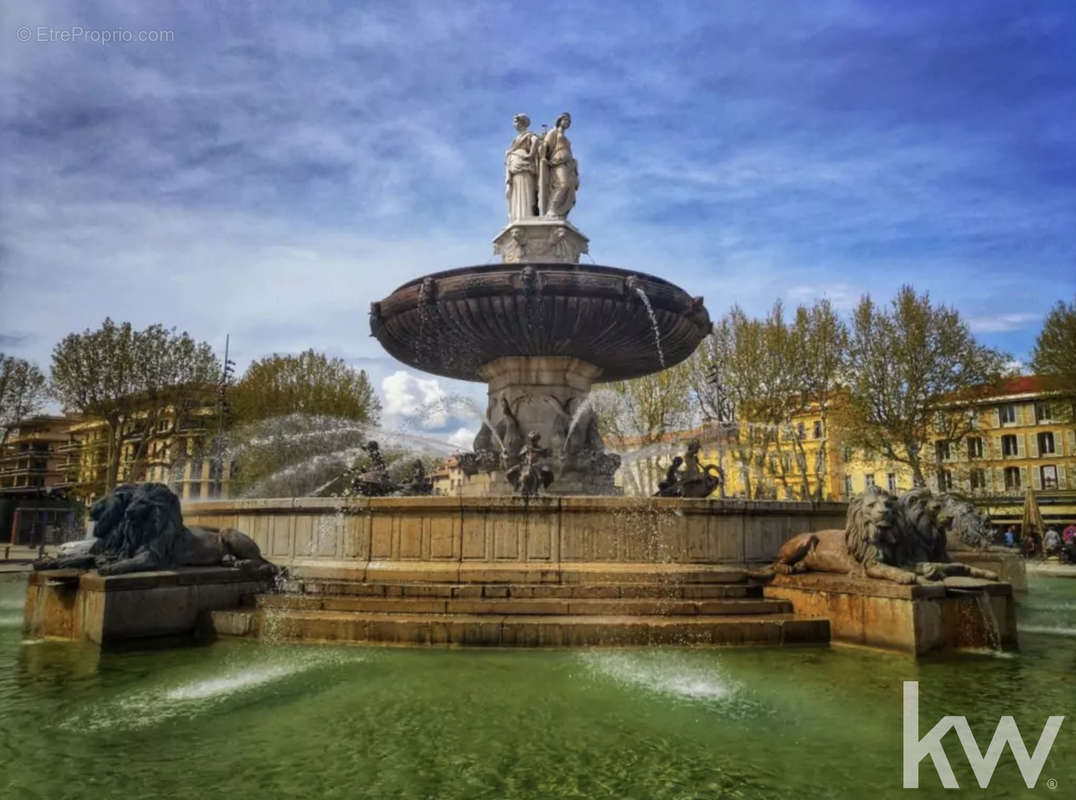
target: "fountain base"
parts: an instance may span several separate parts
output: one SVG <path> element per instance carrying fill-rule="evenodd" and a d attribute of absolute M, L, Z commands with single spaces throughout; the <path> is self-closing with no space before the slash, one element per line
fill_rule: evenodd
<path fill-rule="evenodd" d="M 613 495 L 618 493 L 613 481 L 613 474 L 619 465 L 618 457 L 606 453 L 597 427 L 597 416 L 585 401 L 593 383 L 601 374 L 601 369 L 580 359 L 560 356 L 526 357 L 501 357 L 482 366 L 479 373 L 488 383 L 488 425 L 475 437 L 474 448 L 476 453 L 504 452 L 500 469 L 489 471 L 489 481 L 474 483 L 476 494 L 508 495 L 516 493 L 503 472 L 519 462 L 519 455 L 529 433 L 538 433 L 543 447 L 548 449 L 547 462 L 555 474 L 550 492 L 557 495 Z"/>
<path fill-rule="evenodd" d="M 239 606 L 243 597 L 268 589 L 267 582 L 254 579 L 242 570 L 224 567 L 181 567 L 173 570 L 102 576 L 95 571 L 63 570 L 45 570 L 32 573 L 27 586 L 24 614 L 24 633 L 33 637 L 69 639 L 104 644 L 133 639 L 193 634 L 207 612 Z"/>
<path fill-rule="evenodd" d="M 808 618 L 829 619 L 831 640 L 837 642 L 905 652 L 917 656 L 938 650 L 966 648 L 970 649 L 1015 650 L 1018 646 L 1012 585 L 955 576 L 932 585 L 902 585 L 886 581 L 856 578 L 827 572 L 777 576 L 764 590 L 764 597 L 789 601 L 796 614 Z"/>
<path fill-rule="evenodd" d="M 588 238 L 565 219 L 538 217 L 517 220 L 507 224 L 493 241 L 494 251 L 502 257 L 504 263 L 538 262 L 549 263 L 578 263 L 581 254 L 588 252 Z"/>

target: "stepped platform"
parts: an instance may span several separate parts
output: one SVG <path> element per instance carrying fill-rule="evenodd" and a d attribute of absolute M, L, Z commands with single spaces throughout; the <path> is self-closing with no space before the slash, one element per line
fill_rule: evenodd
<path fill-rule="evenodd" d="M 250 596 L 240 608 L 210 614 L 217 634 L 283 640 L 522 646 L 635 645 L 656 644 L 769 645 L 829 642 L 829 621 L 795 616 L 788 601 L 764 599 L 760 587 L 748 585 L 745 567 L 771 562 L 781 544 L 794 533 L 843 526 L 845 505 L 728 500 L 608 497 L 438 497 L 314 498 L 212 501 L 185 506 L 186 524 L 238 528 L 253 537 L 266 557 L 291 571 L 284 594 Z"/>
<path fill-rule="evenodd" d="M 598 580 L 593 582 L 552 583 L 367 581 L 305 576 L 288 582 L 284 593 L 249 596 L 242 608 L 210 613 L 217 635 L 250 637 L 276 641 L 367 642 L 424 645 L 562 646 L 679 644 L 684 645 L 774 645 L 828 643 L 829 625 L 826 619 L 808 619 L 794 615 L 790 602 L 762 597 L 762 587 L 748 584 L 742 570 L 723 569 L 708 575 L 690 574 L 691 582 L 629 580 L 644 576 L 626 570 L 627 581 Z"/>

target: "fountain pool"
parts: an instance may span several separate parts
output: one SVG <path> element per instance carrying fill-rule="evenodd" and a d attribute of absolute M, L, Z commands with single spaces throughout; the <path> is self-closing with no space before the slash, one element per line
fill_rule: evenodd
<path fill-rule="evenodd" d="M 1032 745 L 1048 715 L 1070 712 L 1076 656 L 1076 580 L 1034 576 L 1019 609 L 1022 651 L 1017 655 L 957 654 L 914 659 L 864 649 L 820 648 L 529 650 L 271 646 L 231 639 L 196 648 L 102 650 L 70 642 L 22 641 L 23 579 L 0 575 L 0 769 L 6 797 L 254 798 L 294 796 L 336 798 L 542 798 L 891 797 L 901 792 L 901 681 L 919 680 L 921 725 L 944 714 L 965 714 L 983 749 L 1001 714 L 1012 714 Z M 1068 718 L 1034 792 L 1026 790 L 1009 753 L 1003 755 L 990 787 L 990 797 L 1062 796 L 1076 784 L 1076 750 Z M 946 748 L 964 793 L 983 796 L 954 737 Z M 949 797 L 924 761 L 919 796 Z M 1057 781 L 1059 793 L 1051 796 L 1046 781 Z"/>

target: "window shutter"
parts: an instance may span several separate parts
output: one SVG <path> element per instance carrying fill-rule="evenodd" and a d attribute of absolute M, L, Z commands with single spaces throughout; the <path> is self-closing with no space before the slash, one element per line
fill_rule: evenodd
<path fill-rule="evenodd" d="M 993 437 L 993 453 L 991 454 L 995 459 L 999 459 L 1003 457 L 1002 437 L 999 435 Z"/>
<path fill-rule="evenodd" d="M 1030 455 L 1033 458 L 1037 458 L 1040 454 L 1038 444 L 1038 437 L 1037 433 L 1033 432 L 1028 434 Z"/>
<path fill-rule="evenodd" d="M 993 489 L 996 494 L 1002 494 L 1005 488 L 1004 474 L 1001 468 L 996 468 L 991 471 L 993 479 Z"/>
<path fill-rule="evenodd" d="M 1058 489 L 1063 489 L 1070 488 L 1067 483 L 1065 467 L 1062 465 L 1058 465 L 1057 470 L 1057 479 Z"/>
<path fill-rule="evenodd" d="M 1076 431 L 1070 430 L 1067 433 L 1068 444 L 1067 455 L 1076 455 Z"/>
<path fill-rule="evenodd" d="M 1015 438 L 1016 438 L 1017 451 L 1016 454 L 1017 457 L 1025 457 L 1025 449 L 1024 434 L 1017 434 Z"/>
<path fill-rule="evenodd" d="M 1020 488 L 1025 490 L 1028 485 L 1028 471 L 1027 467 L 1019 467 L 1020 481 Z"/>
<path fill-rule="evenodd" d="M 1041 470 L 1034 467 L 1030 469 L 1032 480 L 1032 487 L 1037 491 L 1042 489 Z"/>
<path fill-rule="evenodd" d="M 994 407 L 994 423 L 995 427 L 1000 428 L 1001 426 L 1001 422 L 1000 407 Z"/>

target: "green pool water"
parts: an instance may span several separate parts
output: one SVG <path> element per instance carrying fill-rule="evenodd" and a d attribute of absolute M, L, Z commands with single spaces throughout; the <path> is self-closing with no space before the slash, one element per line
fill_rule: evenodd
<path fill-rule="evenodd" d="M 966 715 L 983 750 L 1002 714 L 1012 714 L 1032 748 L 1049 714 L 1068 716 L 1035 790 L 1026 789 L 1010 754 L 1005 751 L 988 791 L 979 790 L 954 733 L 945 743 L 962 790 L 943 791 L 928 758 L 921 764 L 921 796 L 1073 797 L 1076 789 L 1076 579 L 1036 578 L 1020 606 L 1022 652 L 1013 655 L 961 654 L 915 662 L 905 657 L 849 648 L 682 650 L 457 650 L 265 645 L 230 640 L 199 647 L 99 652 L 76 644 L 24 641 L 21 634 L 22 580 L 0 578 L 0 798 L 398 798 L 870 798 L 906 795 L 901 788 L 901 681 L 919 680 L 921 734 L 944 714 Z"/>

